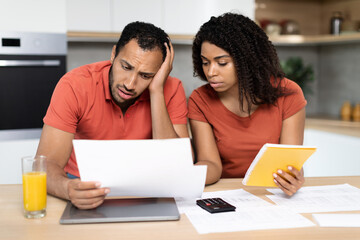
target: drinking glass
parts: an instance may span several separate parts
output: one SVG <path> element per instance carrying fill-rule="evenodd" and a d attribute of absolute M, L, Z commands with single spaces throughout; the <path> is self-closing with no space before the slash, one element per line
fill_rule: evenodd
<path fill-rule="evenodd" d="M 40 156 L 30 157 L 22 157 L 22 172 L 23 192 L 24 214 L 25 218 L 43 218 L 46 214 L 46 203 L 47 199 L 46 180 L 46 157 L 41 155 Z"/>

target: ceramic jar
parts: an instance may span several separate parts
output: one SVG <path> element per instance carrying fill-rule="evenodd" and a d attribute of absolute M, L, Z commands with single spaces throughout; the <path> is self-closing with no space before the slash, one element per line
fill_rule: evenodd
<path fill-rule="evenodd" d="M 360 122 L 360 103 L 357 103 L 354 107 L 352 111 L 352 117 L 353 121 Z"/>
<path fill-rule="evenodd" d="M 349 121 L 351 120 L 352 110 L 351 104 L 350 101 L 345 101 L 342 106 L 341 111 L 341 119 L 345 121 Z"/>

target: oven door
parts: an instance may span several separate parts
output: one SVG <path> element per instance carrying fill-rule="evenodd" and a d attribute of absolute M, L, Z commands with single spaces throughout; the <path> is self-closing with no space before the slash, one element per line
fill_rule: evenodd
<path fill-rule="evenodd" d="M 0 112 L 1 116 L 0 121 L 0 140 L 18 139 L 25 138 L 39 138 L 43 124 L 42 120 L 49 105 L 52 93 L 59 79 L 64 75 L 66 67 L 66 56 L 7 55 L 0 55 Z"/>

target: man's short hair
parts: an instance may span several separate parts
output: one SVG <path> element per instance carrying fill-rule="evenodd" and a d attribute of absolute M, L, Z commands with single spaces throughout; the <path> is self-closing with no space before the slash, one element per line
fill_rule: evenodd
<path fill-rule="evenodd" d="M 169 38 L 167 34 L 160 28 L 150 23 L 136 21 L 128 24 L 123 30 L 119 40 L 116 45 L 116 51 L 115 58 L 120 51 L 127 43 L 133 39 L 136 39 L 139 46 L 144 50 L 153 50 L 158 48 L 162 51 L 163 57 L 164 62 L 166 55 L 166 48 L 164 44 L 165 43 L 169 44 Z"/>

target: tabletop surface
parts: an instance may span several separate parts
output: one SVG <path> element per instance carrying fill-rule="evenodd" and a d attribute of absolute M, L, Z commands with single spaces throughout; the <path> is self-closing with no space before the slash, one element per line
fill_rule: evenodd
<path fill-rule="evenodd" d="M 59 225 L 59 220 L 66 205 L 66 201 L 50 196 L 48 196 L 47 210 L 47 216 L 41 219 L 27 219 L 23 217 L 22 210 L 22 185 L 0 185 L 0 203 L 2 207 L 0 210 L 0 239 L 34 239 L 39 240 L 46 239 L 50 239 L 54 240 L 59 239 L 63 240 L 67 238 L 76 239 L 152 239 L 160 240 L 163 239 L 182 239 L 186 240 L 199 239 L 274 239 L 278 240 L 301 239 L 360 239 L 360 228 L 322 228 L 318 226 L 301 228 L 247 231 L 205 234 L 198 234 L 186 216 L 182 213 L 180 221 L 146 222 L 118 223 L 84 224 L 66 225 Z M 241 188 L 268 201 L 270 200 L 264 196 L 269 194 L 264 187 L 250 187 L 242 185 L 241 179 L 222 179 L 215 184 L 206 187 L 204 191 L 213 191 L 237 189 Z M 360 188 L 360 176 L 354 176 L 350 177 L 326 177 L 306 178 L 305 186 L 315 186 L 347 183 Z M 314 222 L 310 213 L 309 214 L 301 214 Z M 360 211 L 353 211 L 350 213 L 360 213 Z"/>

